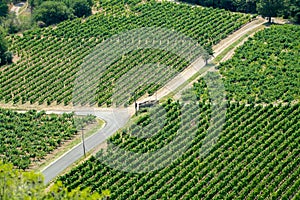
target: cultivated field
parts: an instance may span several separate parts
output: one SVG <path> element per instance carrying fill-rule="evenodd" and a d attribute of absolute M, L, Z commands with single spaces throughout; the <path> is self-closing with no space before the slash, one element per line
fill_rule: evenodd
<path fill-rule="evenodd" d="M 299 105 L 258 106 L 232 103 L 228 105 L 225 123 L 221 134 L 212 139 L 215 143 L 209 154 L 202 158 L 202 145 L 205 145 L 205 138 L 208 133 L 210 110 L 207 104 L 199 103 L 199 107 L 190 118 L 195 120 L 196 125 L 180 127 L 180 113 L 176 111 L 179 105 L 175 102 L 170 101 L 163 106 L 168 111 L 160 117 L 165 118 L 166 122 L 162 128 L 156 127 L 157 123 L 147 123 L 147 119 L 138 121 L 129 128 L 119 132 L 109 139 L 114 146 L 135 152 L 148 153 L 163 147 L 173 140 L 175 136 L 182 134 L 184 139 L 188 138 L 185 134 L 195 134 L 195 137 L 186 152 L 171 164 L 164 168 L 146 173 L 127 173 L 110 168 L 106 163 L 105 159 L 113 159 L 114 164 L 123 164 L 133 167 L 141 161 L 132 159 L 126 154 L 112 154 L 113 149 L 108 148 L 107 152 L 101 153 L 75 168 L 65 175 L 59 178 L 70 188 L 91 186 L 96 191 L 110 188 L 113 199 L 163 199 L 168 198 L 181 199 L 217 199 L 225 197 L 229 199 L 259 197 L 263 199 L 270 198 L 289 198 L 299 194 L 300 152 L 299 144 L 300 110 Z M 169 162 L 170 157 L 161 156 L 153 158 L 154 163 L 162 165 Z M 152 138 L 136 138 L 137 135 L 149 134 L 151 129 Z"/>
<path fill-rule="evenodd" d="M 228 99 L 240 102 L 250 103 L 254 102 L 259 103 L 285 102 L 300 101 L 300 69 L 299 60 L 300 54 L 299 50 L 300 42 L 298 38 L 300 37 L 300 27 L 292 25 L 274 25 L 264 31 L 259 32 L 240 48 L 238 48 L 233 58 L 228 61 L 223 63 L 219 66 L 220 72 L 225 78 L 226 89 L 228 92 Z"/>
<path fill-rule="evenodd" d="M 226 118 L 223 126 L 219 127 L 222 122 L 223 106 L 218 106 L 212 111 L 211 99 L 205 77 L 200 79 L 192 89 L 183 92 L 182 99 L 191 100 L 195 95 L 197 103 L 184 105 L 184 111 L 188 110 L 189 116 L 184 116 L 183 105 L 177 101 L 169 99 L 157 108 L 150 109 L 132 120 L 129 126 L 120 131 L 109 139 L 108 148 L 72 170 L 67 174 L 59 178 L 70 188 L 91 186 L 95 191 L 111 188 L 113 199 L 218 199 L 222 198 L 231 199 L 251 199 L 255 198 L 266 199 L 299 199 L 300 147 L 300 129 L 299 86 L 299 62 L 299 47 L 298 42 L 295 38 L 299 33 L 299 28 L 291 25 L 284 26 L 273 26 L 258 33 L 237 50 L 236 55 L 230 60 L 221 64 L 219 68 L 227 89 L 226 96 L 230 101 L 240 101 L 233 103 L 226 102 Z M 152 153 L 171 143 L 176 137 L 181 138 L 183 143 L 188 143 L 190 134 L 194 137 L 190 145 L 181 156 L 169 165 L 165 164 L 171 160 L 172 156 L 164 154 L 151 158 Z M 115 151 L 119 148 L 136 153 L 149 154 L 149 158 L 155 166 L 168 166 L 151 171 L 154 166 L 145 166 L 139 164 L 147 158 L 134 157 L 127 153 Z M 127 169 L 135 169 L 146 168 L 144 173 L 139 173 L 119 171 L 114 166 L 122 166 Z M 210 148 L 208 154 L 203 154 L 203 147 L 209 143 Z M 257 88 L 261 91 L 261 95 L 255 90 L 250 88 Z M 257 95 L 252 102 L 252 94 Z M 214 77 L 213 72 L 206 75 Z M 206 136 L 211 134 L 211 138 L 207 140 Z M 212 118 L 214 127 L 210 125 Z"/>
<path fill-rule="evenodd" d="M 8 108 L 22 106 L 45 108 L 60 113 L 76 110 L 77 105 L 85 106 L 81 113 L 93 113 L 106 122 L 104 128 L 85 140 L 92 155 L 80 161 L 82 146 L 78 146 L 46 167 L 43 172 L 47 183 L 57 176 L 53 182 L 61 181 L 69 189 L 90 187 L 93 192 L 111 191 L 110 199 L 208 199 L 300 199 L 300 26 L 291 24 L 279 25 L 263 24 L 264 19 L 248 14 L 167 1 L 127 0 L 100 0 L 96 4 L 90 17 L 70 20 L 51 26 L 8 36 L 8 42 L 14 55 L 14 63 L 0 67 L 0 104 Z M 17 168 L 25 170 L 55 151 L 77 135 L 83 127 L 95 120 L 95 116 L 78 117 L 71 113 L 47 115 L 45 111 L 16 111 L 0 108 L 0 159 L 12 163 Z M 174 91 L 166 84 L 200 58 L 209 63 L 187 80 L 175 82 Z M 156 97 L 162 87 L 169 89 L 168 96 L 161 95 L 156 103 L 143 107 L 134 115 L 133 101 L 145 101 L 147 96 Z M 232 58 L 233 49 L 242 40 L 248 40 L 237 48 Z M 62 174 L 58 175 L 74 162 L 78 162 Z M 244 28 L 227 38 L 225 38 L 246 24 Z M 216 51 L 217 60 L 213 57 L 212 46 Z M 223 58 L 229 59 L 216 65 Z M 221 47 L 229 48 L 223 52 Z M 119 108 L 107 108 L 115 105 Z"/>
<path fill-rule="evenodd" d="M 96 46 L 112 36 L 125 31 L 145 27 L 158 27 L 171 29 L 193 39 L 207 49 L 218 42 L 250 20 L 252 16 L 217 9 L 193 7 L 181 4 L 151 2 L 129 7 L 126 12 L 119 5 L 103 6 L 105 10 L 84 20 L 80 19 L 62 22 L 55 27 L 40 29 L 26 32 L 21 36 L 13 35 L 10 40 L 12 46 L 11 50 L 21 59 L 14 64 L 6 67 L 0 71 L 0 101 L 7 103 L 35 103 L 51 105 L 60 104 L 68 105 L 72 100 L 72 94 L 74 90 L 74 82 L 85 58 L 94 51 Z M 105 105 L 110 106 L 112 101 L 112 94 L 113 86 L 123 74 L 125 74 L 133 68 L 144 63 L 155 63 L 163 65 L 169 65 L 174 73 L 182 71 L 189 63 L 182 58 L 160 50 L 151 50 L 144 49 L 131 52 L 113 61 L 112 65 L 108 66 L 101 80 L 93 102 L 86 102 L 101 106 Z M 159 83 L 141 87 L 137 92 L 138 96 L 148 93 L 152 94 L 175 74 L 170 73 Z M 131 103 L 133 99 L 127 98 L 124 102 Z M 165 38 L 171 37 L 166 34 Z M 103 51 L 110 51 L 105 49 Z"/>
<path fill-rule="evenodd" d="M 1 121 L 0 126 L 0 158 L 5 161 L 13 163 L 17 168 L 26 169 L 33 163 L 31 162 L 42 160 L 47 155 L 63 144 L 67 140 L 72 139 L 77 133 L 78 127 L 75 126 L 81 124 L 84 126 L 94 121 L 93 116 L 77 118 L 77 123 L 75 123 L 74 113 L 59 115 L 54 114 L 48 115 L 43 111 L 39 112 L 33 110 L 28 112 L 20 113 L 7 109 L 0 109 L 0 117 Z"/>

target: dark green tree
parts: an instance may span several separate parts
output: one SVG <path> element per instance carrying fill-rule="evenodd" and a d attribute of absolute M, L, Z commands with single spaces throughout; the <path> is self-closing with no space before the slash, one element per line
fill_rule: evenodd
<path fill-rule="evenodd" d="M 41 0 L 28 0 L 29 5 L 31 9 L 31 12 L 37 7 L 43 3 L 45 1 Z"/>
<path fill-rule="evenodd" d="M 257 0 L 232 0 L 232 4 L 234 12 L 235 11 L 249 13 L 254 13 L 258 12 L 256 10 L 256 4 Z"/>
<path fill-rule="evenodd" d="M 87 0 L 88 3 L 90 7 L 92 7 L 94 3 L 93 4 L 93 0 Z"/>
<path fill-rule="evenodd" d="M 271 22 L 271 18 L 274 17 L 278 16 L 278 15 L 284 8 L 284 1 L 282 0 L 259 0 L 257 3 L 257 12 L 263 16 L 264 17 L 268 17 L 269 21 L 270 24 Z"/>
<path fill-rule="evenodd" d="M 8 6 L 6 2 L 4 0 L 0 0 L 0 17 L 3 17 L 7 16 L 9 9 L 8 11 Z"/>
<path fill-rule="evenodd" d="M 297 23 L 300 23 L 300 0 L 285 0 L 285 9 L 283 13 L 284 17 L 289 18 L 293 21 Z"/>
<path fill-rule="evenodd" d="M 73 18 L 73 15 L 71 11 L 63 2 L 49 1 L 45 1 L 38 7 L 34 10 L 33 15 L 35 21 L 41 21 L 45 23 L 47 25 L 55 24 L 65 20 L 68 19 Z"/>
<path fill-rule="evenodd" d="M 12 64 L 13 58 L 13 53 L 9 51 L 6 51 L 3 56 L 4 58 L 4 63 L 10 64 L 11 62 Z"/>
<path fill-rule="evenodd" d="M 5 38 L 6 33 L 5 32 L 4 28 L 0 26 L 0 65 L 4 64 L 6 59 L 5 58 L 5 54 L 7 51 L 7 44 Z"/>
<path fill-rule="evenodd" d="M 90 6 L 88 1 L 86 0 L 73 0 L 71 5 L 73 10 L 74 10 L 74 15 L 78 17 L 88 16 L 92 14 L 92 10 Z"/>

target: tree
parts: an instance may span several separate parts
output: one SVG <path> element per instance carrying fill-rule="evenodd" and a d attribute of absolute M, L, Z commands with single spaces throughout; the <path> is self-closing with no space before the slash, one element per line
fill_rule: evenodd
<path fill-rule="evenodd" d="M 6 34 L 6 32 L 3 27 L 0 26 L 0 65 L 7 64 L 11 63 L 13 58 L 13 54 L 11 52 L 7 51 L 8 49 L 7 43 L 5 38 Z"/>
<path fill-rule="evenodd" d="M 45 23 L 47 25 L 55 24 L 65 20 L 73 17 L 73 15 L 70 9 L 62 2 L 48 1 L 44 1 L 40 6 L 35 9 L 33 14 L 34 16 L 35 21 L 41 21 Z"/>
<path fill-rule="evenodd" d="M 72 8 L 74 11 L 74 15 L 78 17 L 88 16 L 92 14 L 92 10 L 87 0 L 73 0 L 72 3 Z"/>
<path fill-rule="evenodd" d="M 257 12 L 263 16 L 264 17 L 268 17 L 269 19 L 269 23 L 271 23 L 271 18 L 274 17 L 278 16 L 279 12 L 281 12 L 284 7 L 284 1 L 282 0 L 259 0 L 257 3 Z"/>
<path fill-rule="evenodd" d="M 75 16 L 79 17 L 88 16 L 92 14 L 92 9 L 93 1 L 91 0 L 54 0 L 50 1 L 44 0 L 28 0 L 29 4 L 31 8 L 31 12 L 33 12 L 33 17 L 36 22 L 38 22 L 40 27 L 41 27 L 45 24 L 47 26 L 49 25 L 58 23 L 67 19 L 70 19 L 75 17 Z"/>
<path fill-rule="evenodd" d="M 55 183 L 50 189 L 47 193 L 44 183 L 44 179 L 43 175 L 38 173 L 21 171 L 14 168 L 12 164 L 6 164 L 0 161 L 0 200 L 8 200 L 31 199 L 45 199 L 43 200 L 66 199 L 91 200 L 102 199 L 110 196 L 110 192 L 107 189 L 100 194 L 96 192 L 92 193 L 90 188 L 86 188 L 82 190 L 79 187 L 70 191 L 60 182 Z"/>
<path fill-rule="evenodd" d="M 20 31 L 21 24 L 20 23 L 20 22 L 17 17 L 15 13 L 14 12 L 9 14 L 8 14 L 6 18 L 5 19 L 4 21 L 3 19 L 3 27 L 7 30 L 9 34 L 18 33 L 16 32 Z"/>
<path fill-rule="evenodd" d="M 291 20 L 297 23 L 300 23 L 300 0 L 285 0 L 285 9 L 283 13 L 284 17 L 287 18 L 289 17 Z"/>
<path fill-rule="evenodd" d="M 14 169 L 12 164 L 5 164 L 0 161 L 0 199 L 5 200 L 29 199 L 33 197 L 38 198 L 36 199 L 41 199 L 43 192 L 44 187 L 43 183 L 43 179 L 42 175 L 33 173 L 34 172 L 24 172 Z"/>
<path fill-rule="evenodd" d="M 0 17 L 4 17 L 7 16 L 8 12 L 8 8 L 9 10 L 7 3 L 5 1 L 1 0 L 0 1 Z"/>
<path fill-rule="evenodd" d="M 208 63 L 208 61 L 211 57 L 211 55 L 207 52 L 206 51 L 202 53 L 202 57 L 205 61 L 205 65 L 209 64 Z"/>
<path fill-rule="evenodd" d="M 230 10 L 234 10 L 232 2 L 232 0 L 220 0 L 220 4 L 219 4 L 221 8 L 229 9 Z"/>
<path fill-rule="evenodd" d="M 5 54 L 7 51 L 7 43 L 5 39 L 5 35 L 6 35 L 4 28 L 3 29 L 0 25 L 0 65 L 3 64 L 4 64 L 5 60 Z"/>
<path fill-rule="evenodd" d="M 93 0 L 87 0 L 88 3 L 90 7 L 92 7 L 94 3 Z"/>
<path fill-rule="evenodd" d="M 43 3 L 43 0 L 28 0 L 29 6 L 30 4 L 31 12 L 31 14 L 33 10 L 37 7 Z"/>
<path fill-rule="evenodd" d="M 258 0 L 232 0 L 232 4 L 234 9 L 234 11 L 250 13 L 256 13 L 256 1 Z"/>
<path fill-rule="evenodd" d="M 28 5 L 29 3 L 31 13 L 32 13 L 34 8 L 35 8 L 36 5 L 35 0 L 28 0 Z"/>
<path fill-rule="evenodd" d="M 9 51 L 6 51 L 4 54 L 4 63 L 11 64 L 13 59 L 13 53 Z"/>

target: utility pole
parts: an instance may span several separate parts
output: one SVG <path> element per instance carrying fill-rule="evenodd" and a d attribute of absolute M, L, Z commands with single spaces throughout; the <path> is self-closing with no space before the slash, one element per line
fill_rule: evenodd
<path fill-rule="evenodd" d="M 134 98 L 135 110 L 135 114 L 137 117 L 137 108 L 136 95 L 136 91 L 134 91 Z"/>
<path fill-rule="evenodd" d="M 137 101 L 136 96 L 136 89 L 135 91 L 130 94 L 133 95 L 134 101 L 135 111 L 135 115 L 137 115 L 137 104 L 136 99 Z"/>
<path fill-rule="evenodd" d="M 84 135 L 83 128 L 84 130 L 83 126 L 81 127 L 82 133 L 82 139 L 83 149 L 84 155 L 86 158 L 86 151 L 85 146 Z"/>

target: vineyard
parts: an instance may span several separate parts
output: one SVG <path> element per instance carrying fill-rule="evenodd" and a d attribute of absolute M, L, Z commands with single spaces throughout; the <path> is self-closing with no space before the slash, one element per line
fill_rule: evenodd
<path fill-rule="evenodd" d="M 255 36 L 245 43 L 242 47 L 238 48 L 233 58 L 228 61 L 223 63 L 219 66 L 220 72 L 225 78 L 226 91 L 228 91 L 228 99 L 240 102 L 242 101 L 246 103 L 269 103 L 277 101 L 280 102 L 285 102 L 300 101 L 300 68 L 299 61 L 300 53 L 299 51 L 300 43 L 299 39 L 300 35 L 300 27 L 291 25 L 277 26 L 273 26 L 263 31 L 258 32 Z"/>
<path fill-rule="evenodd" d="M 133 118 L 129 124 L 109 139 L 107 148 L 59 178 L 68 188 L 85 187 L 90 187 L 95 191 L 111 189 L 111 199 L 266 199 L 300 199 L 300 130 L 299 83 L 299 40 L 299 27 L 290 25 L 272 26 L 258 33 L 242 46 L 237 51 L 232 60 L 222 63 L 219 67 L 226 90 L 226 97 L 231 101 L 226 101 L 226 118 L 222 127 L 222 116 L 224 107 L 211 103 L 211 98 L 205 77 L 200 79 L 193 85 L 193 89 L 184 91 L 182 95 L 183 102 L 189 102 L 195 98 L 197 103 L 184 104 L 180 101 L 170 99 L 162 103 L 157 107 L 141 111 L 138 117 Z M 187 144 L 189 139 L 193 138 L 181 156 L 172 161 L 172 155 L 154 153 L 172 143 L 176 138 L 183 142 L 176 144 L 179 148 Z M 211 147 L 208 154 L 203 155 L 203 146 Z M 132 153 L 148 154 L 144 157 L 134 157 Z M 149 165 L 140 165 L 145 161 L 151 161 Z M 143 174 L 134 172 L 144 169 Z M 156 170 L 155 166 L 163 166 Z M 177 154 L 171 150 L 172 154 Z"/>
<path fill-rule="evenodd" d="M 92 116 L 86 117 L 75 118 L 73 113 L 60 115 L 52 114 L 47 116 L 44 111 L 38 112 L 33 110 L 24 113 L 20 113 L 6 109 L 0 109 L 0 158 L 5 161 L 13 163 L 16 166 L 22 169 L 26 169 L 35 161 L 43 159 L 48 154 L 61 145 L 65 141 L 73 138 L 77 133 L 76 125 L 84 125 L 93 122 L 94 118 Z"/>
<path fill-rule="evenodd" d="M 0 104 L 12 107 L 21 105 L 33 107 L 56 106 L 48 110 L 68 110 L 67 105 L 75 106 L 80 105 L 97 110 L 97 116 L 106 121 L 104 128 L 84 143 L 77 146 L 47 166 L 42 172 L 46 178 L 45 185 L 55 182 L 54 187 L 62 193 L 83 189 L 84 194 L 110 192 L 110 199 L 134 200 L 139 199 L 181 199 L 185 200 L 198 199 L 216 200 L 221 199 L 300 199 L 300 26 L 291 24 L 277 25 L 251 23 L 227 40 L 222 40 L 257 16 L 169 1 L 139 0 L 96 0 L 92 15 L 86 18 L 77 18 L 44 28 L 34 29 L 6 37 L 14 56 L 14 63 L 0 67 Z M 26 112 L 0 108 L 0 164 L 12 163 L 17 171 L 33 169 L 36 164 L 47 160 L 49 155 L 63 149 L 61 153 L 81 139 L 78 131 L 96 120 L 94 115 L 78 116 L 73 113 L 48 114 L 44 111 L 31 110 Z M 214 67 L 210 62 L 205 68 L 206 72 L 199 71 L 183 84 L 166 96 L 157 98 L 157 90 L 163 87 L 169 89 L 165 84 L 201 57 L 206 63 L 213 54 L 212 47 L 217 44 L 229 49 L 247 36 L 248 40 L 236 49 L 232 58 Z M 148 106 L 147 102 L 140 103 L 140 99 L 156 94 L 157 102 Z M 249 35 L 263 26 L 263 30 L 256 32 L 254 36 Z M 89 156 L 82 160 L 78 160 L 82 154 Z M 134 101 L 136 115 L 133 106 L 126 110 Z M 54 198 L 55 193 L 47 192 Z M 32 181 L 29 187 L 36 186 Z"/>
<path fill-rule="evenodd" d="M 112 192 L 111 199 L 224 199 L 251 199 L 255 198 L 265 199 L 278 198 L 282 199 L 299 198 L 300 176 L 300 131 L 300 109 L 299 104 L 257 106 L 234 103 L 227 105 L 226 121 L 222 131 L 218 137 L 212 138 L 216 142 L 208 156 L 201 156 L 201 148 L 204 143 L 212 113 L 209 105 L 203 98 L 199 98 L 198 110 L 192 104 L 186 109 L 190 109 L 190 116 L 186 120 L 195 119 L 196 125 L 184 124 L 185 119 L 181 120 L 180 104 L 176 101 L 169 100 L 162 105 L 160 110 L 155 109 L 141 116 L 129 127 L 125 128 L 110 138 L 109 146 L 106 152 L 100 151 L 96 157 L 92 157 L 87 161 L 73 169 L 67 174 L 59 178 L 70 188 L 91 186 L 96 192 L 109 188 Z M 191 146 L 175 161 L 163 168 L 153 171 L 142 173 L 123 172 L 112 168 L 105 164 L 105 159 L 111 155 L 115 146 L 135 152 L 147 153 L 161 148 L 171 142 L 177 134 L 184 134 L 184 130 L 189 134 L 196 133 Z M 125 154 L 113 155 L 113 162 L 126 165 L 135 166 L 140 161 L 132 159 Z M 162 156 L 154 159 L 156 164 L 162 164 L 168 161 L 169 157 Z M 197 92 L 201 89 L 203 82 L 201 81 L 193 86 Z M 161 116 L 157 121 L 151 121 L 151 113 L 156 117 Z M 164 120 L 163 126 L 158 123 Z M 149 133 L 152 137 L 146 137 Z M 215 113 L 220 112 L 216 109 Z"/>
<path fill-rule="evenodd" d="M 51 27 L 24 32 L 22 36 L 14 35 L 9 38 L 11 49 L 19 59 L 16 63 L 3 67 L 0 71 L 0 102 L 9 103 L 51 104 L 62 104 L 67 105 L 72 102 L 72 95 L 74 88 L 74 82 L 85 58 L 94 51 L 97 45 L 114 35 L 122 33 L 126 31 L 144 27 L 157 27 L 170 29 L 183 34 L 193 39 L 209 51 L 213 45 L 252 19 L 252 16 L 239 13 L 234 13 L 219 9 L 193 7 L 188 5 L 165 2 L 160 3 L 154 1 L 136 4 L 129 0 L 126 7 L 120 6 L 119 1 L 101 1 L 100 6 L 102 11 L 84 20 L 80 19 L 62 22 L 55 27 Z M 170 78 L 185 68 L 190 63 L 185 60 L 165 51 L 140 49 L 115 59 L 107 69 L 100 82 L 94 100 L 90 102 L 80 101 L 82 104 L 86 103 L 95 104 L 99 106 L 111 106 L 114 85 L 122 75 L 130 71 L 138 63 L 155 63 L 163 65 L 168 65 L 174 70 L 161 81 L 157 80 L 158 84 L 143 86 L 137 91 L 137 95 L 152 94 Z M 133 102 L 129 96 L 121 102 Z M 114 49 L 104 49 L 102 50 L 109 52 Z M 163 35 L 167 39 L 173 35 Z"/>

